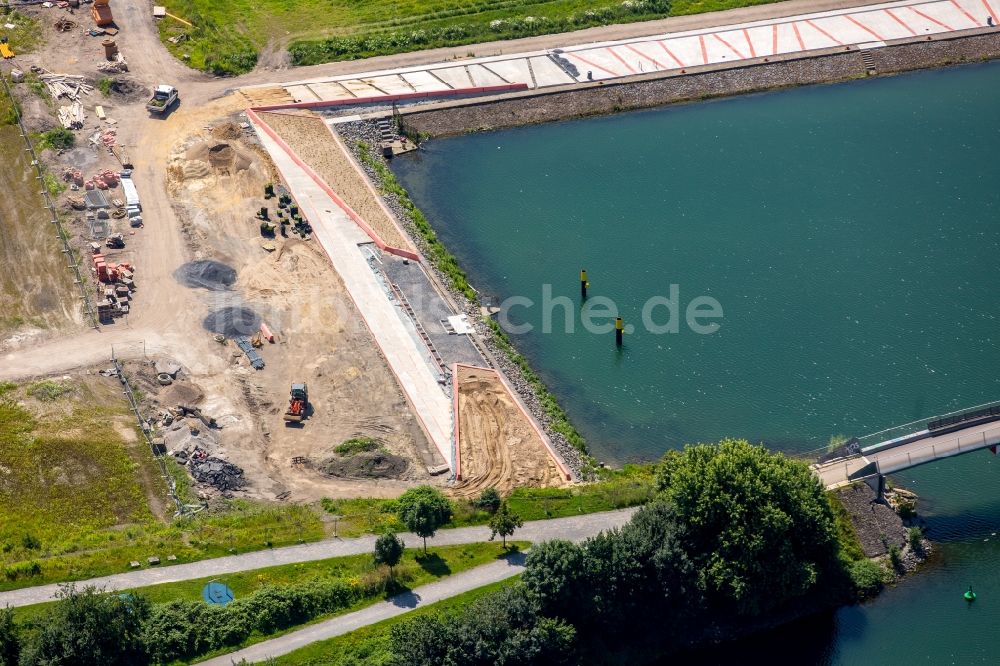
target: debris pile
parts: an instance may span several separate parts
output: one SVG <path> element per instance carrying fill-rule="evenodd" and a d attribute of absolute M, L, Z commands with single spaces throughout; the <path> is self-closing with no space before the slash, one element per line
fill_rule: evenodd
<path fill-rule="evenodd" d="M 127 62 L 122 54 L 119 52 L 113 57 L 116 59 L 109 61 L 105 61 L 98 64 L 97 69 L 102 72 L 107 73 L 123 73 L 129 71 Z"/>
<path fill-rule="evenodd" d="M 223 491 L 237 490 L 247 485 L 243 470 L 234 464 L 217 457 L 212 456 L 203 458 L 190 457 L 186 464 L 191 474 L 196 481 L 210 485 Z"/>

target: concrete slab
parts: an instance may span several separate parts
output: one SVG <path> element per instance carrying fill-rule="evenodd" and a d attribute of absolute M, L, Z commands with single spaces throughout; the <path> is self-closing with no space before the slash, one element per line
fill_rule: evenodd
<path fill-rule="evenodd" d="M 443 90 L 449 88 L 441 80 L 430 73 L 426 71 L 413 72 L 405 73 L 401 75 L 417 92 L 427 92 Z"/>
<path fill-rule="evenodd" d="M 357 96 L 353 94 L 338 82 L 326 82 L 324 83 L 314 83 L 309 86 L 321 100 L 326 100 L 349 99 Z"/>
<path fill-rule="evenodd" d="M 451 88 L 467 88 L 475 86 L 464 65 L 430 69 L 431 74 L 435 76 L 446 84 Z"/>
<path fill-rule="evenodd" d="M 385 93 L 359 79 L 350 79 L 338 82 L 357 97 L 366 97 L 383 96 Z"/>
<path fill-rule="evenodd" d="M 407 94 L 416 92 L 415 88 L 399 75 L 391 75 L 387 76 L 375 77 L 366 80 L 367 82 L 390 95 Z"/>
<path fill-rule="evenodd" d="M 502 61 L 497 61 L 489 64 L 489 68 L 498 74 L 506 80 L 513 83 L 525 83 L 530 86 L 533 86 L 531 75 L 526 57 Z"/>
<path fill-rule="evenodd" d="M 306 102 L 319 101 L 320 99 L 307 85 L 292 85 L 286 87 L 286 90 L 293 100 L 297 102 Z"/>
<path fill-rule="evenodd" d="M 559 85 L 575 82 L 576 81 L 557 65 L 548 56 L 537 56 L 529 59 L 534 75 L 537 87 L 543 87 Z"/>
<path fill-rule="evenodd" d="M 505 80 L 486 66 L 479 64 L 470 64 L 467 69 L 475 87 L 493 86 L 502 85 L 509 82 Z"/>

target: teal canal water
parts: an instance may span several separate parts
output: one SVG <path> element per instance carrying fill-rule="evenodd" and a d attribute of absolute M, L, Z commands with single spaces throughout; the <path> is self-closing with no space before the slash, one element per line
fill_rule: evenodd
<path fill-rule="evenodd" d="M 772 448 L 800 453 L 824 446 L 833 434 L 858 435 L 1000 397 L 1000 62 L 830 86 L 820 86 L 629 114 L 432 141 L 419 154 L 395 161 L 393 169 L 481 292 L 503 298 L 526 295 L 536 305 L 510 309 L 513 324 L 531 323 L 536 331 L 512 337 L 557 395 L 599 459 L 655 458 L 671 447 L 733 435 L 763 442 Z M 708 663 L 772 661 L 785 647 L 791 663 L 997 663 L 1000 659 L 996 629 L 1000 608 L 1000 463 L 984 452 L 914 470 L 898 481 L 917 490 L 937 554 L 924 571 L 874 601 L 706 656 Z M 587 333 L 575 315 L 575 330 L 568 333 L 559 308 L 553 333 L 541 333 L 543 284 L 574 302 L 570 312 L 579 316 L 578 272 L 584 266 L 590 273 L 590 297 L 608 296 L 635 330 L 616 352 L 612 333 Z M 655 334 L 641 326 L 642 306 L 653 296 L 669 296 L 671 283 L 679 286 L 679 312 L 701 294 L 716 299 L 724 310 L 717 333 L 694 334 L 682 321 L 679 333 Z M 973 606 L 961 600 L 968 583 L 980 593 Z M 664 324 L 668 309 L 659 307 L 652 317 Z"/>

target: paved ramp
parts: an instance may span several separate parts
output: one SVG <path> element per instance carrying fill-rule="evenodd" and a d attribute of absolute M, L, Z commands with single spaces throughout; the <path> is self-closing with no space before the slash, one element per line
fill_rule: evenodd
<path fill-rule="evenodd" d="M 296 103 L 368 99 L 391 95 L 446 94 L 476 87 L 521 84 L 533 89 L 611 79 L 655 72 L 667 72 L 747 61 L 756 61 L 824 49 L 875 49 L 895 40 L 916 40 L 956 32 L 989 27 L 988 20 L 1000 25 L 1000 0 L 905 0 L 893 2 L 623 40 L 579 45 L 547 50 L 468 59 L 365 73 L 316 78 L 284 84 L 289 97 Z M 244 89 L 249 94 L 256 88 L 275 88 L 272 84 Z"/>

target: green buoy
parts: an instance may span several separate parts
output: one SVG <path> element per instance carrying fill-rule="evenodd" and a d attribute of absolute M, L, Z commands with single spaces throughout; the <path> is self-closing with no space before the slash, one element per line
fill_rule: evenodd
<path fill-rule="evenodd" d="M 964 593 L 964 597 L 966 601 L 973 602 L 976 598 L 976 593 L 972 590 L 972 586 L 970 585 L 968 590 Z"/>

